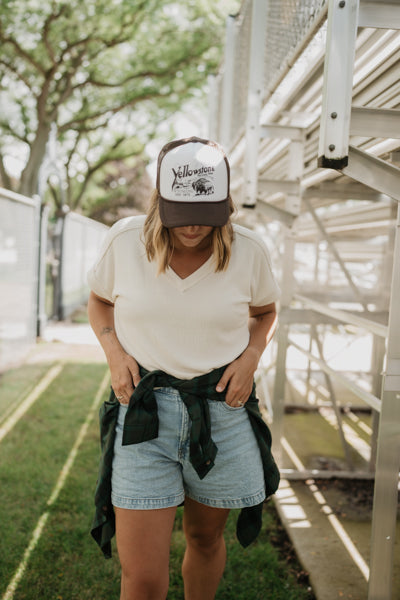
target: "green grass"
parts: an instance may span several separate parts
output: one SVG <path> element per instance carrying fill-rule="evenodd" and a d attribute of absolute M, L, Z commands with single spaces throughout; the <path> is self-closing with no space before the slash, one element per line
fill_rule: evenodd
<path fill-rule="evenodd" d="M 360 425 L 361 424 L 367 425 L 371 430 L 373 425 L 372 420 L 372 415 L 368 413 L 356 413 L 356 415 L 359 420 L 358 422 L 355 422 L 351 419 L 345 414 L 343 416 L 343 422 L 348 424 L 356 432 L 359 437 L 365 441 L 370 444 L 371 442 L 371 435 L 364 430 Z"/>
<path fill-rule="evenodd" d="M 0 374 L 0 423 L 5 420 L 14 409 L 20 401 L 24 399 L 33 389 L 44 375 L 48 369 L 50 365 L 39 364 L 34 365 L 26 365 L 22 368 L 14 368 Z"/>
<path fill-rule="evenodd" d="M 340 442 L 339 433 L 317 412 L 313 413 L 299 412 L 285 415 L 284 428 L 284 432 L 285 436 L 296 452 L 306 468 L 320 468 L 320 459 L 325 459 L 333 463 L 337 463 L 338 467 L 345 468 L 346 464 L 343 449 Z M 354 449 L 350 447 L 350 455 L 356 468 L 365 468 L 365 461 Z"/>
<path fill-rule="evenodd" d="M 48 519 L 14 595 L 14 600 L 118 600 L 120 570 L 116 550 L 111 560 L 105 560 L 89 534 L 93 510 L 93 498 L 99 454 L 97 415 L 93 420 L 80 447 L 73 467 L 55 503 L 50 506 L 46 504 L 81 427 L 85 420 L 105 371 L 104 365 L 88 365 L 66 364 L 59 375 L 1 443 L 0 484 L 0 521 L 1 525 L 0 548 L 0 596 L 1 598 L 22 559 L 41 514 L 48 512 Z M 264 526 L 257 542 L 243 551 L 235 537 L 236 512 L 231 514 L 226 533 L 228 564 L 216 598 L 220 600 L 305 600 L 313 597 L 307 590 L 307 582 L 281 527 L 272 503 L 265 506 Z M 178 509 L 171 550 L 170 589 L 167 600 L 183 600 L 180 566 L 185 546 L 181 525 L 182 509 Z M 0 394 L 4 391 L 0 380 Z"/>

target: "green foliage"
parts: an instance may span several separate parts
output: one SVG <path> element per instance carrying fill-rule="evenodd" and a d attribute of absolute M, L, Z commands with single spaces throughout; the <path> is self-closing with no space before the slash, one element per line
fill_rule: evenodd
<path fill-rule="evenodd" d="M 189 98 L 201 95 L 207 74 L 214 71 L 219 63 L 224 34 L 224 23 L 228 8 L 226 2 L 196 1 L 130 0 L 10 0 L 2 3 L 0 18 L 0 42 L 2 46 L 0 99 L 4 107 L 0 119 L 1 142 L 0 157 L 5 155 L 10 146 L 17 148 L 20 156 L 26 156 L 26 164 L 21 176 L 20 191 L 29 195 L 37 191 L 39 169 L 45 155 L 51 127 L 57 136 L 57 153 L 62 158 L 57 168 L 62 174 L 65 199 L 53 185 L 56 202 L 79 206 L 89 180 L 110 161 L 142 154 L 144 145 L 156 134 L 157 126 L 182 105 Z M 7 171 L 2 161 L 1 172 L 4 180 Z"/>

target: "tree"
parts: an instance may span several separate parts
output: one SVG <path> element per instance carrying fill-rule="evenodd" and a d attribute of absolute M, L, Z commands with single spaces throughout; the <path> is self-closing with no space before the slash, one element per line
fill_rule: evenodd
<path fill-rule="evenodd" d="M 12 188 L 12 183 L 4 158 L 8 147 L 18 148 L 19 156 L 26 156 L 17 191 L 29 196 L 37 192 L 40 169 L 44 159 L 51 130 L 56 137 L 61 162 L 57 168 L 63 171 L 62 175 L 65 198 L 61 200 L 57 188 L 53 186 L 53 195 L 58 202 L 64 201 L 74 208 L 79 207 L 94 175 L 110 163 L 129 157 L 142 155 L 144 146 L 156 131 L 155 123 L 163 121 L 187 99 L 198 94 L 207 74 L 218 66 L 228 3 L 206 0 L 84 0 L 2 0 L 0 19 L 0 41 L 2 48 L 0 62 L 2 111 L 0 117 L 0 175 L 5 186 Z"/>
<path fill-rule="evenodd" d="M 122 161 L 116 161 L 109 164 L 106 176 L 97 181 L 95 176 L 95 191 L 89 190 L 85 197 L 85 201 L 82 209 L 86 215 L 109 226 L 122 217 L 146 213 L 148 208 L 153 186 L 152 180 L 146 169 L 146 160 L 135 158 Z"/>

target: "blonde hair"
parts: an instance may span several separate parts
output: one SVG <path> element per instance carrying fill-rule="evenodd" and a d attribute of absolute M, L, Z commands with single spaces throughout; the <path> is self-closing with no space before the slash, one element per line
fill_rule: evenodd
<path fill-rule="evenodd" d="M 174 248 L 172 236 L 168 228 L 163 225 L 159 213 L 159 195 L 157 190 L 154 190 L 150 200 L 150 204 L 143 230 L 146 254 L 149 261 L 155 260 L 158 264 L 158 274 L 165 272 L 168 266 Z M 227 224 L 221 227 L 214 227 L 212 233 L 212 252 L 216 265 L 215 272 L 222 271 L 227 268 L 231 255 L 231 248 L 233 237 L 233 230 L 231 222 L 229 220 Z M 231 215 L 235 210 L 233 203 L 229 196 Z"/>

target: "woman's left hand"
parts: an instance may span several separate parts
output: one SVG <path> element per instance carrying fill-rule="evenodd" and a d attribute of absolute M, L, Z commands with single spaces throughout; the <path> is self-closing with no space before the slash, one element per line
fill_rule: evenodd
<path fill-rule="evenodd" d="M 225 400 L 227 404 L 233 407 L 239 407 L 244 405 L 248 399 L 252 391 L 254 375 L 260 358 L 258 352 L 254 349 L 248 347 L 239 357 L 227 366 L 222 377 L 216 386 L 216 390 L 219 392 L 226 390 L 226 395 Z"/>

